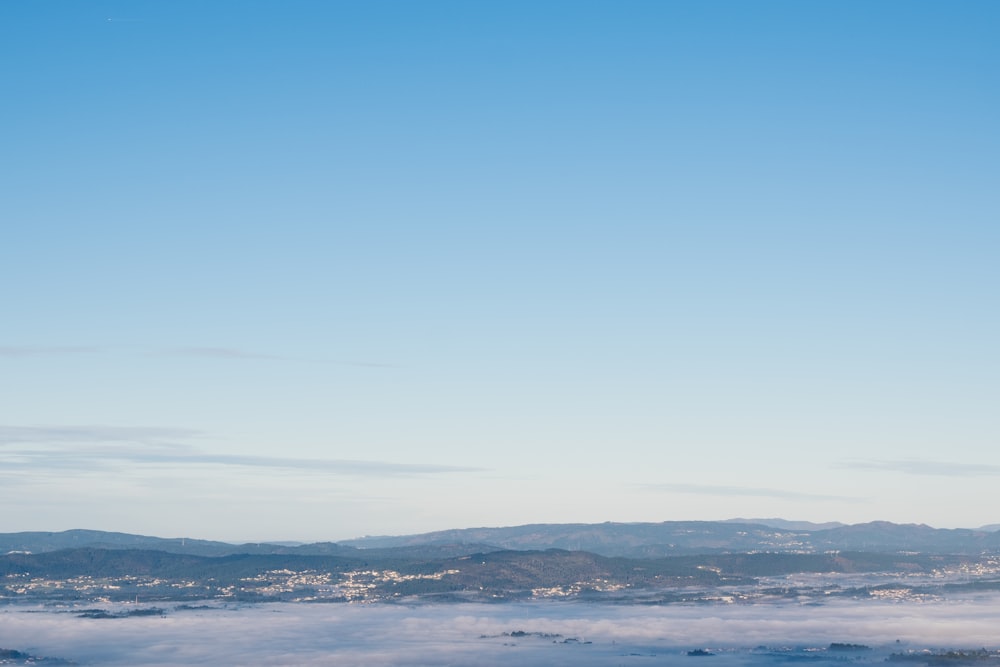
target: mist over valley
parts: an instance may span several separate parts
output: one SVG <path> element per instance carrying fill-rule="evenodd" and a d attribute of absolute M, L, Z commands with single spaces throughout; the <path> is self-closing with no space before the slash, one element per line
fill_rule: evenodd
<path fill-rule="evenodd" d="M 704 658 L 736 667 L 807 661 L 818 664 L 903 662 L 922 665 L 982 665 L 1000 661 L 994 631 L 1000 619 L 1000 552 L 990 531 L 954 531 L 883 523 L 805 530 L 735 522 L 667 522 L 656 524 L 557 524 L 469 530 L 300 545 L 258 543 L 242 545 L 91 531 L 0 534 L 0 647 L 8 651 L 4 664 L 59 664 L 156 665 L 203 664 L 311 664 L 438 665 L 544 665 L 675 664 Z M 849 543 L 861 539 L 868 551 L 821 549 L 835 540 Z M 595 546 L 606 553 L 559 548 L 569 540 Z M 934 546 L 929 552 L 913 549 L 918 544 Z"/>

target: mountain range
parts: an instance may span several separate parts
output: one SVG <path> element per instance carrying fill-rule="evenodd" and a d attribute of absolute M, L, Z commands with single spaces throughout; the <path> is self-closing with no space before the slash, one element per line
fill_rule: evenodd
<path fill-rule="evenodd" d="M 968 529 L 937 529 L 921 524 L 898 524 L 887 522 L 875 522 L 827 527 L 800 527 L 825 525 L 765 519 L 768 523 L 735 521 L 672 521 L 657 523 L 537 524 L 512 527 L 459 529 L 405 536 L 379 537 L 371 536 L 339 542 L 341 545 L 362 548 L 380 548 L 472 543 L 493 545 L 499 548 L 516 550 L 553 548 L 586 551 L 608 556 L 651 558 L 687 554 L 750 552 L 818 553 L 841 550 L 887 553 L 909 551 L 933 554 L 977 554 L 1000 550 L 1000 532 Z"/>
<path fill-rule="evenodd" d="M 551 550 L 584 551 L 607 557 L 651 558 L 696 554 L 768 552 L 773 553 L 821 553 L 840 550 L 879 553 L 909 552 L 975 555 L 1000 551 L 1000 534 L 993 525 L 982 529 L 939 529 L 920 524 L 877 522 L 850 525 L 784 521 L 780 519 L 737 519 L 728 521 L 671 521 L 656 523 L 537 524 L 508 527 L 465 528 L 402 536 L 368 536 L 345 541 L 302 544 L 265 542 L 240 544 L 184 538 L 164 538 L 122 533 L 87 530 L 0 533 L 0 553 L 21 552 L 38 553 L 69 549 L 149 549 L 171 553 L 204 556 L 223 556 L 239 554 L 266 554 L 365 557 L 394 555 L 407 558 L 443 558 L 505 550 Z"/>
<path fill-rule="evenodd" d="M 769 599 L 820 602 L 834 597 L 867 598 L 898 595 L 917 600 L 962 591 L 971 593 L 1000 590 L 1000 531 L 950 530 L 883 522 L 827 527 L 780 520 L 764 520 L 776 524 L 706 521 L 647 523 L 539 524 L 498 528 L 473 528 L 394 537 L 366 537 L 343 542 L 232 544 L 214 541 L 83 530 L 0 534 L 0 600 L 100 602 L 131 601 L 192 603 L 202 600 L 221 602 L 290 601 L 319 602 L 479 601 L 483 602 L 551 598 L 646 604 L 709 603 L 721 600 L 753 602 Z"/>

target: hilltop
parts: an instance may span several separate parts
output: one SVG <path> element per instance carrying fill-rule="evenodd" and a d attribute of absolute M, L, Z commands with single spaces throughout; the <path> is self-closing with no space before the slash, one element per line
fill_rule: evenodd
<path fill-rule="evenodd" d="M 974 555 L 1000 552 L 1000 531 L 989 529 L 939 529 L 920 524 L 898 524 L 880 521 L 850 525 L 794 522 L 777 519 L 737 520 L 722 521 L 670 521 L 655 523 L 531 524 L 518 526 L 466 528 L 398 536 L 368 536 L 349 540 L 300 544 L 260 542 L 240 544 L 184 538 L 166 538 L 89 530 L 0 533 L 0 553 L 19 552 L 37 553 L 75 548 L 116 549 L 151 549 L 170 553 L 209 556 L 223 556 L 239 554 L 272 554 L 352 557 L 363 551 L 366 558 L 381 550 L 392 550 L 388 555 L 431 558 L 461 556 L 477 552 L 556 549 L 589 552 L 608 557 L 650 558 L 698 554 L 763 552 L 780 553 L 821 553 L 841 550 L 880 553 L 909 552 Z"/>

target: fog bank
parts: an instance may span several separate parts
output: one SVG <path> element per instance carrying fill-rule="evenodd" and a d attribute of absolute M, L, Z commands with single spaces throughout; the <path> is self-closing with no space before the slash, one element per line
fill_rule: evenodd
<path fill-rule="evenodd" d="M 166 666 L 171 665 L 515 665 L 578 665 L 641 664 L 655 654 L 659 662 L 672 655 L 688 664 L 687 649 L 707 647 L 721 652 L 710 665 L 764 660 L 745 653 L 729 653 L 728 649 L 749 649 L 759 646 L 827 647 L 831 642 L 863 643 L 888 650 L 998 647 L 996 628 L 1000 626 L 1000 597 L 986 597 L 973 600 L 918 603 L 853 602 L 818 606 L 786 605 L 730 605 L 645 607 L 555 603 L 426 606 L 265 604 L 254 606 L 180 610 L 166 604 L 166 616 L 95 619 L 77 617 L 80 609 L 13 605 L 0 608 L 0 646 L 94 665 Z M 513 637 L 504 634 L 517 631 L 557 635 Z"/>

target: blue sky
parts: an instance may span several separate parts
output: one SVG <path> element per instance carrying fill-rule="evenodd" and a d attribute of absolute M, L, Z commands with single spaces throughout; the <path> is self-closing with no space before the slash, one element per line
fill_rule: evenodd
<path fill-rule="evenodd" d="M 358 535 L 548 521 L 641 521 L 766 516 L 855 522 L 879 519 L 953 527 L 994 523 L 1000 460 L 998 318 L 1000 50 L 992 33 L 1000 11 L 992 2 L 72 2 L 18 0 L 0 5 L 0 72 L 4 86 L 0 264 L 0 531 L 80 527 L 224 539 L 339 539 Z"/>

